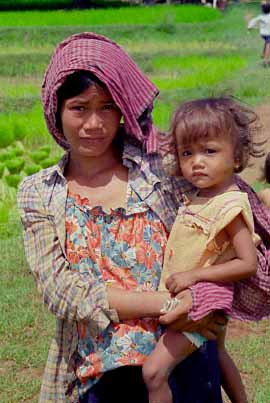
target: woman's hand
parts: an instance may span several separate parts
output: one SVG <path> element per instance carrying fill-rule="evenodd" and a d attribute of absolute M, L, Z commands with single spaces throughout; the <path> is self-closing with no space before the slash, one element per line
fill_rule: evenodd
<path fill-rule="evenodd" d="M 217 338 L 218 334 L 222 332 L 227 320 L 224 315 L 220 312 L 213 312 L 209 314 L 202 319 L 195 322 L 188 318 L 188 313 L 192 307 L 192 298 L 190 290 L 184 290 L 177 295 L 177 298 L 181 301 L 179 305 L 173 310 L 163 315 L 159 318 L 160 323 L 164 325 L 173 330 L 180 331 L 198 332 L 203 336 L 210 340 L 214 340 Z"/>
<path fill-rule="evenodd" d="M 173 329 L 173 325 L 177 322 L 181 323 L 181 321 L 186 321 L 186 317 L 189 311 L 191 310 L 192 306 L 192 298 L 191 291 L 189 290 L 184 290 L 179 293 L 175 296 L 180 302 L 174 309 L 166 313 L 159 318 L 160 323 L 169 327 Z M 180 325 L 180 330 L 182 330 Z"/>

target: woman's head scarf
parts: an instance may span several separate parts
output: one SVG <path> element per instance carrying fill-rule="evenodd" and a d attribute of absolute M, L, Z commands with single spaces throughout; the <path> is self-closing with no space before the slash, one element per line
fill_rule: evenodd
<path fill-rule="evenodd" d="M 57 143 L 65 149 L 68 149 L 68 145 L 63 134 L 58 129 L 56 123 L 56 114 L 58 105 L 57 92 L 66 79 L 67 76 L 80 70 L 88 71 L 92 73 L 105 84 L 114 101 L 123 114 L 124 126 L 125 131 L 128 135 L 133 136 L 144 145 L 148 153 L 157 152 L 157 147 L 156 130 L 152 123 L 151 112 L 154 98 L 158 95 L 159 91 L 146 77 L 126 53 L 114 42 L 100 35 L 87 32 L 70 36 L 59 44 L 55 50 L 45 74 L 42 86 L 42 98 L 44 114 L 48 129 L 55 139 Z"/>

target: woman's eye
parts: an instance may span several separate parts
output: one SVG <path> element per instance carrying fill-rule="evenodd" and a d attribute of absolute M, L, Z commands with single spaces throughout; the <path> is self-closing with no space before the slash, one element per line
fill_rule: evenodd
<path fill-rule="evenodd" d="M 117 105 L 111 103 L 103 105 L 102 110 L 107 111 L 113 110 L 117 107 L 115 106 Z"/>
<path fill-rule="evenodd" d="M 85 109 L 85 107 L 81 105 L 75 105 L 71 107 L 72 110 L 79 111 L 84 111 Z"/>

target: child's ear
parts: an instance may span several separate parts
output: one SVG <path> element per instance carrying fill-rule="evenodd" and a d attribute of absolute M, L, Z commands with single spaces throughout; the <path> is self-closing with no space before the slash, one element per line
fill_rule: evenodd
<path fill-rule="evenodd" d="M 234 163 L 234 172 L 237 173 L 241 172 L 242 170 L 241 164 L 239 160 L 237 158 Z"/>

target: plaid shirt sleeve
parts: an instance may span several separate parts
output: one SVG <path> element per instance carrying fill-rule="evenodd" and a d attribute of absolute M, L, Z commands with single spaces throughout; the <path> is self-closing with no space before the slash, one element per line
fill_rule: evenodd
<path fill-rule="evenodd" d="M 64 254 L 57 235 L 56 228 L 53 217 L 49 215 L 44 206 L 42 199 L 41 192 L 34 180 L 34 176 L 25 179 L 20 186 L 18 194 L 18 206 L 23 226 L 24 241 L 26 257 L 37 283 L 39 291 L 42 295 L 44 302 L 52 313 L 59 319 L 64 319 L 70 322 L 75 321 L 88 320 L 92 328 L 94 334 L 104 330 L 112 320 L 118 322 L 118 317 L 115 311 L 109 309 L 105 286 L 101 283 L 87 277 L 83 277 L 77 272 L 71 270 L 69 263 Z"/>

